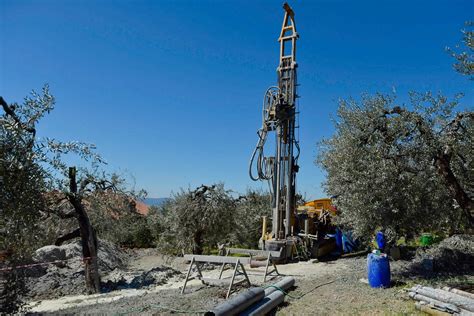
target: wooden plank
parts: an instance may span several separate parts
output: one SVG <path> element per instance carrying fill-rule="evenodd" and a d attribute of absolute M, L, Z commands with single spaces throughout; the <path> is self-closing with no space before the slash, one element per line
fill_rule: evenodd
<path fill-rule="evenodd" d="M 254 256 L 260 256 L 267 257 L 269 253 L 271 257 L 275 257 L 276 258 L 280 257 L 280 252 L 278 251 L 257 250 L 253 249 L 235 248 L 234 248 L 229 248 L 227 249 L 229 254 L 246 254 Z"/>
<path fill-rule="evenodd" d="M 264 267 L 268 264 L 268 260 L 259 261 L 257 260 L 252 260 L 250 264 L 250 268 L 253 268 Z"/>
<path fill-rule="evenodd" d="M 221 286 L 227 286 L 230 284 L 231 280 L 230 278 L 221 279 L 207 278 L 203 278 L 202 280 L 206 285 Z M 238 279 L 234 280 L 233 286 L 234 285 L 236 285 L 246 281 L 246 279 L 244 278 L 240 278 L 237 280 Z"/>
<path fill-rule="evenodd" d="M 249 264 L 250 262 L 250 258 L 242 257 L 217 256 L 209 255 L 197 255 L 187 254 L 183 257 L 186 261 L 190 261 L 194 258 L 195 263 L 196 262 L 218 263 L 225 263 L 236 264 L 238 260 L 239 261 L 243 264 Z"/>

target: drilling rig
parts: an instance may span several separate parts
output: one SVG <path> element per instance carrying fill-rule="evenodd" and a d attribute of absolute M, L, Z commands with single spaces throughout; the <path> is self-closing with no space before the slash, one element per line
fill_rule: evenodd
<path fill-rule="evenodd" d="M 283 258 L 289 257 L 294 245 L 294 238 L 290 238 L 294 233 L 296 202 L 296 174 L 299 168 L 298 159 L 300 151 L 299 140 L 296 136 L 298 110 L 296 101 L 298 97 L 297 92 L 297 77 L 296 44 L 298 37 L 293 10 L 286 2 L 283 6 L 285 11 L 280 35 L 278 40 L 280 44 L 279 64 L 277 70 L 277 86 L 271 86 L 265 93 L 263 101 L 262 118 L 262 127 L 257 131 L 258 141 L 250 161 L 249 172 L 251 179 L 255 181 L 261 180 L 268 181 L 269 187 L 272 197 L 272 231 L 263 241 L 263 250 L 279 250 L 283 248 L 282 253 Z M 272 156 L 265 156 L 267 137 L 273 134 L 275 141 Z"/>

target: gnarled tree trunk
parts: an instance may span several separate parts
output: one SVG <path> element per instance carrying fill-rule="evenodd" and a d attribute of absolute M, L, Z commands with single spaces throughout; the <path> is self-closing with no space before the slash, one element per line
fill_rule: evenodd
<path fill-rule="evenodd" d="M 445 152 L 440 152 L 435 159 L 435 164 L 437 168 L 438 172 L 443 178 L 447 186 L 453 197 L 459 205 L 459 206 L 463 211 L 469 221 L 470 225 L 474 227 L 474 222 L 473 215 L 474 211 L 473 202 L 466 192 L 461 186 L 458 180 L 454 174 L 452 170 L 450 165 L 451 159 L 451 155 L 448 150 L 443 151 Z"/>
<path fill-rule="evenodd" d="M 82 203 L 82 198 L 80 194 L 78 194 L 76 178 L 76 168 L 74 167 L 69 168 L 70 191 L 67 195 L 69 202 L 73 205 L 79 225 L 79 229 L 81 240 L 83 257 L 84 259 L 86 284 L 89 294 L 100 292 L 100 279 L 97 261 L 97 252 L 98 248 L 96 235 L 93 229 L 86 211 Z"/>
<path fill-rule="evenodd" d="M 193 238 L 194 242 L 193 250 L 193 254 L 202 254 L 203 252 L 203 242 L 204 244 L 203 237 L 203 233 L 201 230 L 197 230 L 194 234 Z"/>

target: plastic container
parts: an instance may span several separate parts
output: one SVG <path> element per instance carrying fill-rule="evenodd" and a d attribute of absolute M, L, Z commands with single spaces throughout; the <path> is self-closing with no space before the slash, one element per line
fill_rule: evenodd
<path fill-rule="evenodd" d="M 430 234 L 422 234 L 421 239 L 420 237 L 420 242 L 422 246 L 428 246 L 432 244 L 433 242 L 433 236 Z"/>
<path fill-rule="evenodd" d="M 390 287 L 391 278 L 390 275 L 390 269 L 389 260 L 387 255 L 383 253 L 380 254 L 370 253 L 367 258 L 367 265 L 368 277 L 369 285 L 373 288 L 386 287 Z"/>
<path fill-rule="evenodd" d="M 378 248 L 379 249 L 382 251 L 386 250 L 385 249 L 386 243 L 385 237 L 383 232 L 379 231 L 376 235 L 376 240 Z"/>

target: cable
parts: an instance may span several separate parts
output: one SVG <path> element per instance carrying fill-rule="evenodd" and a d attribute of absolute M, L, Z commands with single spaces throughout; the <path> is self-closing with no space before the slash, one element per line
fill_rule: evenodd
<path fill-rule="evenodd" d="M 203 314 L 209 312 L 206 310 L 191 310 L 177 309 L 161 305 L 156 304 L 152 304 L 142 307 L 132 308 L 125 311 L 116 315 L 126 315 L 132 313 L 141 313 L 151 308 L 156 309 L 161 309 L 169 311 L 174 313 L 191 314 Z M 310 290 L 299 295 L 292 295 L 287 292 L 282 288 L 275 285 L 270 285 L 263 287 L 264 289 L 269 288 L 274 288 L 280 291 L 285 295 L 292 299 L 300 299 L 313 291 L 318 288 L 335 282 L 337 279 L 318 285 L 314 287 Z"/>
<path fill-rule="evenodd" d="M 335 282 L 338 279 L 321 284 L 320 284 L 314 287 L 310 290 L 300 295 L 295 296 L 290 294 L 281 288 L 277 286 L 273 285 L 270 285 L 263 288 L 274 288 L 280 291 L 284 294 L 290 298 L 295 299 L 299 299 L 310 293 L 316 289 L 322 286 L 330 284 Z"/>
<path fill-rule="evenodd" d="M 262 110 L 262 127 L 257 132 L 258 138 L 257 144 L 252 154 L 249 165 L 249 176 L 253 181 L 264 180 L 268 180 L 272 179 L 274 167 L 272 159 L 264 156 L 264 146 L 266 142 L 269 129 L 272 130 L 272 126 L 276 123 L 270 119 L 270 111 L 278 101 L 278 97 L 280 94 L 280 88 L 273 86 L 268 88 L 264 95 Z M 256 158 L 257 159 L 256 164 L 257 174 L 253 175 L 253 166 Z"/>
<path fill-rule="evenodd" d="M 177 309 L 161 305 L 155 304 L 149 304 L 149 305 L 142 307 L 133 308 L 129 309 L 124 312 L 119 313 L 116 315 L 126 315 L 132 313 L 141 313 L 151 308 L 154 309 L 160 309 L 169 311 L 174 313 L 189 314 L 203 314 L 209 311 L 207 310 L 191 310 Z M 317 285 L 310 290 L 299 295 L 292 295 L 287 292 L 283 289 L 277 286 L 271 285 L 263 287 L 264 289 L 269 288 L 274 288 L 280 291 L 285 295 L 292 299 L 300 299 L 306 295 L 310 293 L 316 289 L 322 286 L 333 283 L 338 279 L 321 284 Z"/>

